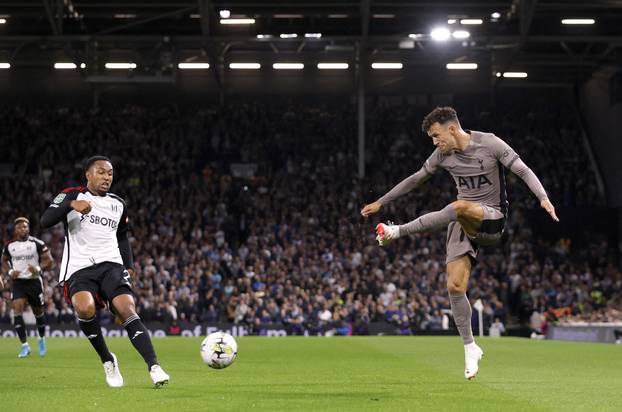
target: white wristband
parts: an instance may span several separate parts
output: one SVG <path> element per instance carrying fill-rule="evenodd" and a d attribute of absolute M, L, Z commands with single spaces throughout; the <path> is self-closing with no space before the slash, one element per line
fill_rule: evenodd
<path fill-rule="evenodd" d="M 35 268 L 37 273 L 41 273 L 42 271 L 41 267 L 39 265 L 35 266 Z"/>
<path fill-rule="evenodd" d="M 8 273 L 9 276 L 12 276 L 15 271 L 16 273 L 16 270 L 14 269 L 10 269 Z"/>

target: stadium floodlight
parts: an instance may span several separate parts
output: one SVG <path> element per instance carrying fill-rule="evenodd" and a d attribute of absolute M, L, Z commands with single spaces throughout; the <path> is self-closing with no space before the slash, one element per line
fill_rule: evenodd
<path fill-rule="evenodd" d="M 499 19 L 501 17 L 501 13 L 497 12 L 493 12 L 491 15 L 491 18 L 495 19 Z"/>
<path fill-rule="evenodd" d="M 412 33 L 414 34 L 409 34 L 409 36 L 408 37 L 412 39 L 418 39 L 423 37 L 425 35 L 417 33 Z"/>
<path fill-rule="evenodd" d="M 430 33 L 432 38 L 437 41 L 445 41 L 449 39 L 451 35 L 450 31 L 446 28 L 442 27 L 437 27 L 439 28 L 434 28 Z"/>
<path fill-rule="evenodd" d="M 453 19 L 449 19 L 448 18 L 447 23 L 451 25 L 456 23 L 457 21 L 458 20 L 451 18 Z"/>
<path fill-rule="evenodd" d="M 300 70 L 304 68 L 304 64 L 302 63 L 274 63 L 272 67 L 277 70 Z"/>
<path fill-rule="evenodd" d="M 134 69 L 137 67 L 135 63 L 105 63 L 105 68 L 108 69 Z"/>
<path fill-rule="evenodd" d="M 210 67 L 209 63 L 203 63 L 198 62 L 194 63 L 180 63 L 178 64 L 178 68 L 183 70 L 188 69 L 207 69 Z"/>
<path fill-rule="evenodd" d="M 11 67 L 10 63 L 2 62 L 0 62 L 0 69 L 9 69 Z"/>
<path fill-rule="evenodd" d="M 81 69 L 85 69 L 86 68 L 86 64 L 85 63 L 81 63 L 80 66 Z"/>
<path fill-rule="evenodd" d="M 295 33 L 282 33 L 281 35 L 280 33 L 280 38 L 285 39 L 292 38 L 296 38 L 299 36 Z"/>
<path fill-rule="evenodd" d="M 248 25 L 255 24 L 255 19 L 253 18 L 230 18 L 226 19 L 220 19 L 220 24 L 227 25 Z"/>
<path fill-rule="evenodd" d="M 371 64 L 372 69 L 400 69 L 404 68 L 402 63 L 390 62 L 375 62 Z"/>
<path fill-rule="evenodd" d="M 483 24 L 483 20 L 481 19 L 461 19 L 460 22 L 460 24 L 465 25 L 478 25 Z"/>
<path fill-rule="evenodd" d="M 259 34 L 255 37 L 259 39 L 263 39 L 272 38 L 273 36 L 269 34 Z"/>
<path fill-rule="evenodd" d="M 320 33 L 305 33 L 304 37 L 307 38 L 321 38 L 322 36 L 322 34 Z"/>
<path fill-rule="evenodd" d="M 195 19 L 200 19 L 201 17 L 201 15 L 200 14 L 192 13 L 194 14 L 190 14 L 190 18 Z"/>
<path fill-rule="evenodd" d="M 57 69 L 76 69 L 77 67 L 78 66 L 74 63 L 70 62 L 56 62 L 58 63 L 54 63 L 54 68 Z"/>
<path fill-rule="evenodd" d="M 230 16 L 230 11 L 225 9 L 221 10 L 219 12 L 220 17 L 224 19 L 228 19 Z"/>
<path fill-rule="evenodd" d="M 478 68 L 478 67 L 477 63 L 447 63 L 445 68 L 452 70 L 474 70 Z"/>
<path fill-rule="evenodd" d="M 496 72 L 496 77 L 501 77 L 501 73 L 500 72 Z"/>
<path fill-rule="evenodd" d="M 452 33 L 452 36 L 457 39 L 465 39 L 469 37 L 470 37 L 470 33 L 468 31 L 464 30 L 457 30 Z"/>
<path fill-rule="evenodd" d="M 249 69 L 253 70 L 260 69 L 261 65 L 258 63 L 230 63 L 229 66 L 230 69 Z"/>
<path fill-rule="evenodd" d="M 561 23 L 565 25 L 590 25 L 595 24 L 595 19 L 589 18 L 567 18 L 561 20 Z"/>
<path fill-rule="evenodd" d="M 504 78 L 525 78 L 529 75 L 525 72 L 504 72 L 503 75 Z"/>
<path fill-rule="evenodd" d="M 6 19 L 4 18 L 0 18 L 0 24 L 4 24 L 6 23 Z"/>
<path fill-rule="evenodd" d="M 318 69 L 327 70 L 344 70 L 349 68 L 349 64 L 348 63 L 344 63 L 338 62 L 340 63 L 318 63 L 317 66 Z"/>

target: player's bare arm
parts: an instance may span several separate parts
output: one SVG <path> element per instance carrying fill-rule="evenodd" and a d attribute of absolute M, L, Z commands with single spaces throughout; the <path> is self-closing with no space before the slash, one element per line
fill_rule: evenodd
<path fill-rule="evenodd" d="M 559 219 L 556 214 L 555 209 L 555 208 L 548 198 L 544 198 L 546 199 L 542 199 L 541 204 L 540 202 L 541 207 L 547 211 L 551 217 L 555 222 L 559 222 Z"/>

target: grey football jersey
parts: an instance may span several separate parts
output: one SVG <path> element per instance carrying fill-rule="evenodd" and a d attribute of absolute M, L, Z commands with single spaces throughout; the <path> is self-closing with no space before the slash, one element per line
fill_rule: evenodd
<path fill-rule="evenodd" d="M 506 143 L 494 134 L 471 131 L 471 138 L 469 144 L 464 151 L 459 151 L 444 155 L 438 147 L 427 160 L 423 167 L 429 174 L 433 174 L 438 168 L 446 169 L 451 175 L 455 182 L 458 193 L 457 198 L 479 203 L 497 208 L 505 214 L 508 206 L 505 184 L 504 168 L 500 164 L 508 168 L 519 158 L 518 154 Z"/>
<path fill-rule="evenodd" d="M 497 209 L 506 215 L 508 204 L 505 186 L 505 175 L 503 166 L 509 169 L 523 179 L 533 193 L 541 200 L 547 197 L 546 193 L 540 182 L 533 172 L 523 163 L 519 156 L 509 145 L 492 133 L 486 133 L 475 131 L 468 131 L 471 136 L 470 142 L 464 151 L 457 151 L 443 155 L 438 147 L 426 161 L 421 169 L 401 182 L 379 200 L 380 204 L 385 204 L 417 187 L 440 168 L 448 171 L 454 179 L 458 193 L 458 199 L 480 203 Z"/>

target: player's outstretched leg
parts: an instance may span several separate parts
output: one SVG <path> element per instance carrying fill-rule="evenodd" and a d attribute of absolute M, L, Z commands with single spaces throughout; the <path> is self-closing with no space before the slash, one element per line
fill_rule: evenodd
<path fill-rule="evenodd" d="M 123 321 L 123 325 L 127 332 L 131 343 L 143 358 L 148 368 L 150 376 L 156 388 L 158 388 L 169 382 L 170 378 L 168 374 L 164 371 L 158 363 L 154 348 L 148 331 L 135 311 L 135 304 L 132 295 L 128 294 L 122 294 L 115 297 L 112 302 L 116 312 L 120 316 Z"/>
<path fill-rule="evenodd" d="M 388 225 L 380 223 L 376 226 L 377 240 L 381 246 L 384 246 L 397 238 L 422 232 L 436 231 L 446 228 L 449 223 L 458 219 L 457 210 L 459 210 L 455 205 L 461 205 L 460 200 L 447 206 L 441 210 L 425 214 L 414 220 L 403 225 Z"/>
<path fill-rule="evenodd" d="M 465 378 L 470 380 L 476 377 L 479 370 L 479 362 L 483 355 L 483 351 L 474 341 L 471 324 L 471 318 L 472 312 L 470 303 L 466 295 L 466 290 L 471 269 L 471 263 L 469 255 L 464 255 L 458 259 L 450 262 L 447 265 L 448 278 L 447 283 L 452 313 L 457 328 L 464 344 L 465 360 Z"/>
<path fill-rule="evenodd" d="M 24 309 L 25 303 L 25 299 L 14 299 L 12 305 L 14 313 L 14 327 L 19 339 L 21 343 L 21 347 L 17 358 L 24 358 L 30 355 L 31 351 L 29 345 L 27 341 L 25 324 L 23 318 L 22 314 Z"/>
<path fill-rule="evenodd" d="M 107 384 L 112 387 L 122 387 L 124 383 L 116 356 L 109 351 L 104 339 L 98 317 L 96 315 L 95 301 L 91 292 L 85 291 L 79 291 L 72 296 L 72 304 L 77 314 L 80 328 L 100 357 L 104 369 Z"/>

